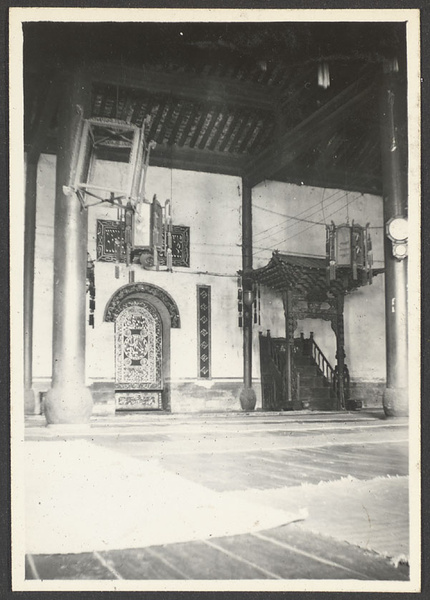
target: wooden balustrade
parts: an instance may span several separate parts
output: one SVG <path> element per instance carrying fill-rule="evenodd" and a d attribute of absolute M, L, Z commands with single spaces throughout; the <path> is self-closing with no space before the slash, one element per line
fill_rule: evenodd
<path fill-rule="evenodd" d="M 311 339 L 311 355 L 317 366 L 322 375 L 332 384 L 334 380 L 334 370 L 331 366 L 328 360 L 313 338 L 313 334 L 311 331 L 310 341 Z"/>

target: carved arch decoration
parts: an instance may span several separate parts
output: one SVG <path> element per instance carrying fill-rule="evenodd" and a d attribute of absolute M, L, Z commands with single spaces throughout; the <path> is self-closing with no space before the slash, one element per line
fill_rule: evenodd
<path fill-rule="evenodd" d="M 294 332 L 297 327 L 298 321 L 308 318 L 319 319 L 330 321 L 332 329 L 337 336 L 338 312 L 338 305 L 339 299 L 335 297 L 333 298 L 327 298 L 322 301 L 313 301 L 300 298 L 294 298 L 291 318 L 293 322 L 292 325 Z"/>
<path fill-rule="evenodd" d="M 146 294 L 155 298 L 162 302 L 166 308 L 169 314 L 172 328 L 180 328 L 180 316 L 178 307 L 175 301 L 166 291 L 159 287 L 149 283 L 135 282 L 137 283 L 127 284 L 118 289 L 111 297 L 107 303 L 104 315 L 104 321 L 113 323 L 121 312 L 125 302 L 140 294 Z"/>

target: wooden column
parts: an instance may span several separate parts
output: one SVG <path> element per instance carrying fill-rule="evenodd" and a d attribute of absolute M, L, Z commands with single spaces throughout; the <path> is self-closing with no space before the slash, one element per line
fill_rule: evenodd
<path fill-rule="evenodd" d="M 384 250 L 385 258 L 385 312 L 386 334 L 386 369 L 387 379 L 383 402 L 385 412 L 388 417 L 408 413 L 408 354 L 407 331 L 407 259 L 400 260 L 394 257 L 392 251 L 392 242 L 385 236 Z M 381 92 L 381 147 L 382 161 L 384 221 L 385 225 L 394 216 L 407 216 L 407 153 L 406 126 L 407 120 L 405 91 L 400 86 L 400 75 L 394 65 L 386 63 Z"/>
<path fill-rule="evenodd" d="M 69 185 L 70 176 L 75 167 L 82 117 L 88 112 L 90 87 L 78 70 L 72 73 L 66 73 L 59 114 L 56 174 L 55 230 L 54 241 L 54 287 L 53 310 L 53 353 L 52 386 L 46 397 L 45 414 L 48 425 L 57 424 L 80 424 L 88 422 L 92 412 L 92 398 L 89 390 L 85 386 L 86 284 L 87 246 L 87 211 L 82 209 L 76 194 L 66 195 L 63 186 Z"/>
<path fill-rule="evenodd" d="M 23 289 L 24 293 L 24 408 L 26 414 L 34 414 L 35 410 L 35 399 L 32 383 L 33 341 L 33 316 L 34 294 L 34 268 L 36 213 L 37 183 L 38 155 L 34 156 L 30 151 L 27 158 L 26 175 L 25 206 L 24 260 L 24 285 Z"/>
<path fill-rule="evenodd" d="M 240 395 L 241 406 L 243 410 L 251 410 L 255 409 L 256 399 L 255 391 L 252 388 L 252 329 L 253 325 L 252 320 L 252 281 L 249 276 L 252 270 L 252 188 L 242 179 L 242 245 L 243 299 L 243 386 Z"/>
<path fill-rule="evenodd" d="M 293 340 L 291 339 L 293 336 L 290 325 L 292 305 L 292 294 L 290 290 L 284 292 L 283 297 L 285 320 L 285 336 L 286 340 L 285 367 L 285 388 L 286 402 L 290 403 L 293 400 L 292 395 L 292 347 Z"/>
<path fill-rule="evenodd" d="M 344 372 L 345 363 L 344 336 L 344 294 L 337 294 L 336 311 L 336 354 L 338 374 L 338 410 L 345 408 Z"/>

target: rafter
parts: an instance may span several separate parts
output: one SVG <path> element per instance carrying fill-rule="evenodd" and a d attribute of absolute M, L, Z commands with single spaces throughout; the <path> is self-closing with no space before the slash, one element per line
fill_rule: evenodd
<path fill-rule="evenodd" d="M 138 68 L 106 63 L 95 63 L 87 69 L 93 82 L 102 83 L 141 90 L 154 94 L 164 94 L 171 95 L 196 102 L 210 102 L 273 111 L 279 99 L 279 93 L 273 88 L 268 95 L 266 86 L 254 83 L 207 75 L 193 75 L 189 73 L 168 73 L 146 68 Z"/>

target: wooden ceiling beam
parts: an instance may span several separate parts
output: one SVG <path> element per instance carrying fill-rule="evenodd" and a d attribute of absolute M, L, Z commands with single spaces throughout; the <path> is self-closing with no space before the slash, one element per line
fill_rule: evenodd
<path fill-rule="evenodd" d="M 373 82 L 367 74 L 352 84 L 291 130 L 285 133 L 257 156 L 252 158 L 245 167 L 243 177 L 252 188 L 265 179 L 270 179 L 278 172 L 284 168 L 302 153 L 312 148 L 313 141 L 336 130 L 339 118 L 366 98 L 373 88 Z"/>
<path fill-rule="evenodd" d="M 328 167 L 320 169 L 310 168 L 303 168 L 295 163 L 290 165 L 274 175 L 274 180 L 283 182 L 322 188 L 328 188 L 372 194 L 378 196 L 382 194 L 382 181 L 381 177 L 361 169 L 349 172 L 348 177 L 345 176 L 345 167 L 336 169 Z"/>
<path fill-rule="evenodd" d="M 243 165 L 243 159 L 226 154 L 195 149 L 180 147 L 176 144 L 171 145 L 165 144 L 158 144 L 151 150 L 149 168 L 154 167 L 160 167 L 185 170 L 229 175 L 239 177 L 242 171 Z M 128 151 L 123 148 L 115 147 L 104 148 L 100 147 L 97 151 L 97 159 L 121 163 L 128 162 L 129 155 Z M 44 148 L 43 151 L 50 154 L 55 154 L 55 140 L 51 137 L 51 145 Z"/>
<path fill-rule="evenodd" d="M 271 89 L 269 94 L 266 86 L 255 83 L 207 75 L 195 75 L 188 73 L 166 73 L 147 68 L 139 68 L 107 63 L 95 63 L 88 68 L 88 74 L 93 82 L 130 88 L 147 92 L 153 94 L 163 94 L 197 102 L 209 102 L 269 111 L 274 110 L 278 102 L 279 94 L 277 90 Z"/>
<path fill-rule="evenodd" d="M 158 166 L 184 170 L 205 172 L 212 173 L 221 173 L 227 175 L 236 176 L 240 177 L 242 171 L 243 163 L 242 159 L 236 158 L 228 154 L 189 148 L 182 148 L 177 145 L 170 146 L 158 144 L 151 152 L 150 161 L 150 166 Z"/>

